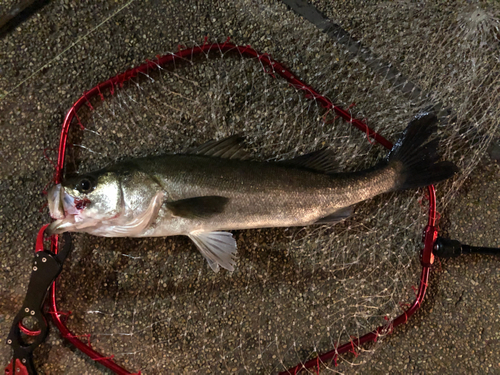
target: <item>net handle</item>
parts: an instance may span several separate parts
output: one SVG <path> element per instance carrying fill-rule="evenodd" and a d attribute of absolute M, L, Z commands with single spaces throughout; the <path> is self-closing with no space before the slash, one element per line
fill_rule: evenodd
<path fill-rule="evenodd" d="M 265 68 L 270 69 L 270 73 L 279 75 L 289 82 L 289 84 L 304 94 L 306 98 L 316 100 L 326 110 L 334 111 L 337 115 L 363 132 L 369 137 L 388 149 L 392 149 L 392 143 L 366 125 L 363 121 L 356 119 L 346 110 L 336 105 L 331 101 L 295 76 L 290 70 L 267 54 L 260 53 L 250 46 L 240 46 L 229 42 L 229 38 L 223 43 L 208 43 L 206 37 L 203 45 L 189 48 L 179 48 L 178 52 L 165 55 L 119 74 L 97 85 L 82 95 L 72 106 L 66 115 L 62 127 L 59 145 L 56 169 L 54 180 L 56 184 L 61 182 L 64 164 L 67 138 L 71 124 L 75 118 L 82 127 L 76 112 L 86 103 L 91 108 L 90 99 L 98 96 L 104 101 L 103 93 L 107 91 L 113 94 L 115 88 L 141 74 L 147 75 L 149 71 L 157 70 L 165 65 L 179 61 L 188 60 L 202 54 L 235 52 L 239 53 L 242 57 L 257 58 Z M 304 369 L 318 367 L 320 363 L 337 359 L 338 355 L 344 353 L 355 350 L 358 346 L 370 341 L 376 341 L 381 334 L 391 333 L 393 328 L 406 322 L 421 305 L 427 289 L 430 267 L 433 262 L 432 250 L 434 241 L 437 237 L 436 220 L 436 206 L 435 191 L 433 186 L 429 186 L 429 213 L 428 224 L 424 232 L 424 248 L 421 253 L 422 272 L 416 298 L 410 307 L 392 321 L 363 336 L 321 355 L 314 359 L 296 366 L 280 374 L 295 374 Z M 56 282 L 53 282 L 50 294 L 50 308 L 54 323 L 64 337 L 77 348 L 92 359 L 97 361 L 115 373 L 121 375 L 132 374 L 114 362 L 112 357 L 105 357 L 82 341 L 69 330 L 61 318 L 62 314 L 58 312 L 56 297 Z M 52 251 L 57 254 L 58 248 L 58 241 L 56 237 L 52 242 Z"/>

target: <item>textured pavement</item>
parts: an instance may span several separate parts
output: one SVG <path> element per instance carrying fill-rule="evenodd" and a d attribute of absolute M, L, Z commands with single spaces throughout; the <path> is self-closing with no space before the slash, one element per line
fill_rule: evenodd
<path fill-rule="evenodd" d="M 200 40 L 203 34 L 222 41 L 229 35 L 236 42 L 251 45 L 261 50 L 274 49 L 273 57 L 279 59 L 288 56 L 284 51 L 280 56 L 279 39 L 267 35 L 268 21 L 259 2 L 248 1 L 247 13 L 254 15 L 241 24 L 228 17 L 231 13 L 222 2 L 200 2 L 198 10 L 184 9 L 178 5 L 156 7 L 157 2 L 149 1 L 145 7 L 137 1 L 128 6 L 126 2 L 92 1 L 83 6 L 80 1 L 54 1 L 7 36 L 0 40 L 0 98 L 0 150 L 0 243 L 2 247 L 0 282 L 0 337 L 6 337 L 12 319 L 22 302 L 29 276 L 33 242 L 40 226 L 48 220 L 48 215 L 38 211 L 46 201 L 40 190 L 52 177 L 53 169 L 44 157 L 43 150 L 57 148 L 61 123 L 67 110 L 79 94 L 101 81 L 160 53 L 174 49 L 186 40 Z M 500 374 L 500 302 L 498 257 L 476 255 L 437 262 L 431 273 L 430 288 L 422 308 L 405 326 L 399 328 L 372 354 L 367 354 L 367 363 L 348 369 L 346 373 L 378 374 Z M 498 232 L 500 221 L 500 165 L 486 155 L 443 214 L 443 228 L 450 237 L 471 245 L 500 247 Z M 103 369 L 77 353 L 52 330 L 47 342 L 34 356 L 44 374 L 108 373 Z M 0 362 L 6 364 L 10 356 L 10 349 L 3 345 L 0 349 Z M 170 10 L 169 25 L 162 25 L 161 11 Z M 302 24 L 302 20 L 290 12 L 286 22 Z M 327 13 L 329 2 L 318 2 L 318 6 Z M 187 370 L 179 369 L 172 372 L 183 373 Z"/>

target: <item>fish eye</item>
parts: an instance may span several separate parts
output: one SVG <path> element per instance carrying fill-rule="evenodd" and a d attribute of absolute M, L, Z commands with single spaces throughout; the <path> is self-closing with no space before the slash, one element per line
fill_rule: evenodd
<path fill-rule="evenodd" d="M 92 182 L 89 179 L 85 178 L 81 180 L 80 180 L 76 188 L 79 191 L 82 193 L 88 193 L 94 189 Z"/>

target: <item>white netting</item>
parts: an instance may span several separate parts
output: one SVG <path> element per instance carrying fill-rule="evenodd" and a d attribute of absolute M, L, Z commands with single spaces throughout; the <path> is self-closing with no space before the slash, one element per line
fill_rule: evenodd
<path fill-rule="evenodd" d="M 343 223 L 330 227 L 257 230 L 235 232 L 240 256 L 235 273 L 213 273 L 190 241 L 181 237 L 149 239 L 108 239 L 79 234 L 72 237 L 76 247 L 60 281 L 60 308 L 74 311 L 67 324 L 74 332 L 91 334 L 94 346 L 129 369 L 147 373 L 186 372 L 226 372 L 271 373 L 281 371 L 368 332 L 402 313 L 401 305 L 412 301 L 420 273 L 418 256 L 427 213 L 422 190 L 383 195 L 357 206 L 355 215 Z M 105 101 L 93 100 L 94 111 L 84 108 L 78 113 L 85 130 L 71 133 L 67 166 L 69 170 L 88 171 L 125 157 L 180 151 L 213 139 L 241 132 L 247 137 L 248 147 L 258 160 L 286 159 L 327 146 L 337 151 L 339 170 L 359 170 L 375 164 L 387 152 L 381 146 L 370 144 L 364 134 L 325 110 L 279 77 L 268 74 L 259 60 L 232 54 L 214 53 L 138 77 L 109 95 Z M 366 118 L 369 126 L 394 142 L 415 113 L 432 105 L 439 107 L 442 120 L 443 154 L 459 165 L 463 172 L 456 180 L 440 185 L 440 208 L 446 204 L 484 152 L 499 123 L 498 89 L 498 21 L 491 9 L 461 8 L 433 23 L 434 7 L 421 9 L 427 15 L 393 36 L 386 27 L 359 29 L 363 45 L 372 47 L 385 61 L 398 62 L 398 67 L 420 90 L 417 95 L 405 95 L 382 74 L 375 73 L 362 58 L 353 58 L 343 46 L 311 28 L 307 37 L 278 20 L 285 9 L 280 5 L 267 5 L 264 13 L 273 34 L 281 33 L 286 51 L 267 51 L 314 88 L 361 119 Z M 378 17 L 388 21 L 417 6 L 408 4 L 387 14 L 382 7 L 374 6 L 353 14 L 369 23 Z M 327 367 L 333 371 L 344 371 L 354 364 L 362 363 L 364 357 L 347 356 L 339 367 Z M 309 69 L 302 68 L 304 58 Z"/>
<path fill-rule="evenodd" d="M 500 11 L 498 3 L 456 1 L 448 4 L 436 3 L 423 4 L 400 2 L 398 10 L 387 8 L 383 3 L 360 6 L 325 7 L 343 27 L 346 19 L 350 19 L 352 35 L 384 60 L 400 71 L 403 76 L 416 85 L 420 97 L 424 97 L 438 109 L 448 125 L 443 131 L 447 140 L 448 147 L 444 149 L 445 158 L 457 161 L 461 168 L 463 177 L 468 176 L 490 143 L 492 136 L 498 134 L 499 86 L 498 68 L 500 61 Z M 441 203 L 446 204 L 466 178 L 459 178 Z"/>
<path fill-rule="evenodd" d="M 104 239 L 79 235 L 74 239 L 85 266 L 70 266 L 72 290 L 79 279 L 91 293 L 84 308 L 72 308 L 85 325 L 74 329 L 92 334 L 102 348 L 114 354 L 119 362 L 132 356 L 131 363 L 147 372 L 165 365 L 209 369 L 214 372 L 243 366 L 250 372 L 283 370 L 316 352 L 325 351 L 373 329 L 401 312 L 400 302 L 411 301 L 411 285 L 418 281 L 417 255 L 420 248 L 419 242 L 426 218 L 425 209 L 419 205 L 417 191 L 380 197 L 360 206 L 354 218 L 333 228 L 317 227 L 236 232 L 240 257 L 236 273 L 213 274 L 190 242 L 180 238 L 136 240 L 124 239 Z M 245 134 L 258 159 L 290 158 L 328 145 L 338 152 L 339 170 L 359 169 L 376 163 L 376 159 L 387 151 L 368 142 L 365 134 L 339 119 L 331 124 L 324 124 L 334 117 L 283 80 L 265 72 L 259 60 L 216 53 L 214 58 L 202 57 L 138 79 L 119 88 L 102 103 L 94 102 L 94 111 L 82 110 L 79 117 L 87 129 L 73 133 L 68 170 L 78 162 L 78 171 L 93 170 L 121 157 L 154 154 L 164 150 L 179 151 L 196 144 L 237 133 Z M 168 359 L 151 362 L 159 352 Z M 70 293 L 63 285 L 62 294 L 71 301 Z M 188 343 L 202 343 L 205 348 L 191 347 Z M 199 364 L 191 363 L 194 356 Z"/>

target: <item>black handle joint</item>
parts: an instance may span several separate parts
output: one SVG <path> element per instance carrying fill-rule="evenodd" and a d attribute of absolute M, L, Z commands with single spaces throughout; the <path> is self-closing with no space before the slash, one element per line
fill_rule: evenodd
<path fill-rule="evenodd" d="M 448 258 L 457 257 L 463 254 L 462 249 L 462 245 L 459 241 L 455 240 L 446 239 L 438 236 L 434 244 L 434 255 L 435 255 L 441 258 Z"/>
<path fill-rule="evenodd" d="M 457 257 L 461 255 L 470 254 L 495 255 L 500 256 L 500 249 L 496 248 L 480 247 L 471 246 L 462 244 L 456 240 L 452 240 L 440 237 L 438 237 L 434 243 L 433 251 L 434 255 L 443 258 L 448 258 Z"/>

